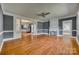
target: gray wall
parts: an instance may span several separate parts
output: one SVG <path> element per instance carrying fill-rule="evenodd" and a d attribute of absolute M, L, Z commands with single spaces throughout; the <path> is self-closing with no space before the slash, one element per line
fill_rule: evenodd
<path fill-rule="evenodd" d="M 3 39 L 9 38 L 13 38 L 13 31 L 12 33 L 13 29 L 13 16 L 5 15 L 3 15 L 3 31 L 11 31 L 9 32 L 4 32 L 3 35 Z"/>
<path fill-rule="evenodd" d="M 38 22 L 37 25 L 38 30 L 39 29 L 43 29 L 43 22 Z"/>
<path fill-rule="evenodd" d="M 3 30 L 3 26 L 2 28 L 3 24 L 3 15 L 2 10 L 0 5 L 0 34 Z M 3 39 L 1 38 L 3 38 L 1 33 L 0 35 L 0 44 L 1 44 Z"/>
<path fill-rule="evenodd" d="M 38 32 L 39 34 L 40 32 L 43 33 L 49 33 L 49 28 L 50 22 L 48 21 L 46 22 L 39 22 L 37 23 L 37 27 L 38 29 L 37 28 Z M 41 31 L 38 30 L 42 29 Z M 47 29 L 47 30 L 46 31 L 46 29 Z"/>
<path fill-rule="evenodd" d="M 50 21 L 46 22 L 38 22 L 37 28 L 40 29 L 49 29 L 49 24 L 50 26 L 49 22 Z"/>
<path fill-rule="evenodd" d="M 43 25 L 43 29 L 49 29 L 50 21 L 46 22 L 44 22 Z"/>
<path fill-rule="evenodd" d="M 13 16 L 5 15 L 3 15 L 3 30 L 5 31 L 9 30 L 13 30 Z"/>

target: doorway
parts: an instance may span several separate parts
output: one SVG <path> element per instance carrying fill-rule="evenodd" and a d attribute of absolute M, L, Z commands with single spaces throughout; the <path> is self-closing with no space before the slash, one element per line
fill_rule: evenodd
<path fill-rule="evenodd" d="M 29 20 L 22 19 L 21 22 L 21 26 L 22 36 L 25 36 L 23 37 L 30 35 L 31 35 L 31 26 L 32 22 Z"/>
<path fill-rule="evenodd" d="M 59 35 L 63 35 L 64 32 L 67 33 L 64 31 L 69 31 L 67 32 L 68 34 L 68 35 L 76 37 L 76 25 L 77 27 L 76 22 L 76 15 L 75 17 L 71 17 L 67 18 L 59 19 Z M 70 32 L 70 34 L 68 33 Z M 70 23 L 71 23 L 71 24 L 70 25 Z M 65 24 L 67 25 L 64 25 Z M 72 31 L 70 31 L 70 30 L 71 30 Z"/>
<path fill-rule="evenodd" d="M 72 20 L 66 20 L 68 21 L 63 21 L 63 35 L 67 35 L 72 36 Z"/>

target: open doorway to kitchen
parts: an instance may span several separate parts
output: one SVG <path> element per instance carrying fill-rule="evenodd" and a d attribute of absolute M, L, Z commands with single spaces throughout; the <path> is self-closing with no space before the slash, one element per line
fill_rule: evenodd
<path fill-rule="evenodd" d="M 31 35 L 31 26 L 32 22 L 31 21 L 22 19 L 21 22 L 21 26 L 22 36 L 26 36 Z"/>

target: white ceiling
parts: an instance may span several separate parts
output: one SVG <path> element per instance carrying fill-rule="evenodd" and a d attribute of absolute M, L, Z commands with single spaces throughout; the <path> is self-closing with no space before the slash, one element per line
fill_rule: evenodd
<path fill-rule="evenodd" d="M 47 11 L 45 12 L 49 12 L 52 14 L 49 14 L 53 17 L 65 16 L 70 15 L 76 14 L 78 10 L 78 6 L 79 4 L 75 4 L 71 3 L 67 4 L 69 3 L 62 3 L 64 4 L 60 3 L 3 3 L 2 6 L 3 12 L 8 12 L 13 13 L 19 15 L 24 16 L 28 18 L 34 18 L 32 19 L 37 18 L 38 18 L 36 14 L 42 12 Z"/>

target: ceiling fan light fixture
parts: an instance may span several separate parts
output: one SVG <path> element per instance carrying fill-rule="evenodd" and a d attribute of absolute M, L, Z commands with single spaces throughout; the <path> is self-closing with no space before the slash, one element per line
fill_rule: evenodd
<path fill-rule="evenodd" d="M 45 17 L 45 16 L 50 14 L 50 12 L 43 12 L 36 15 L 38 16 Z"/>

